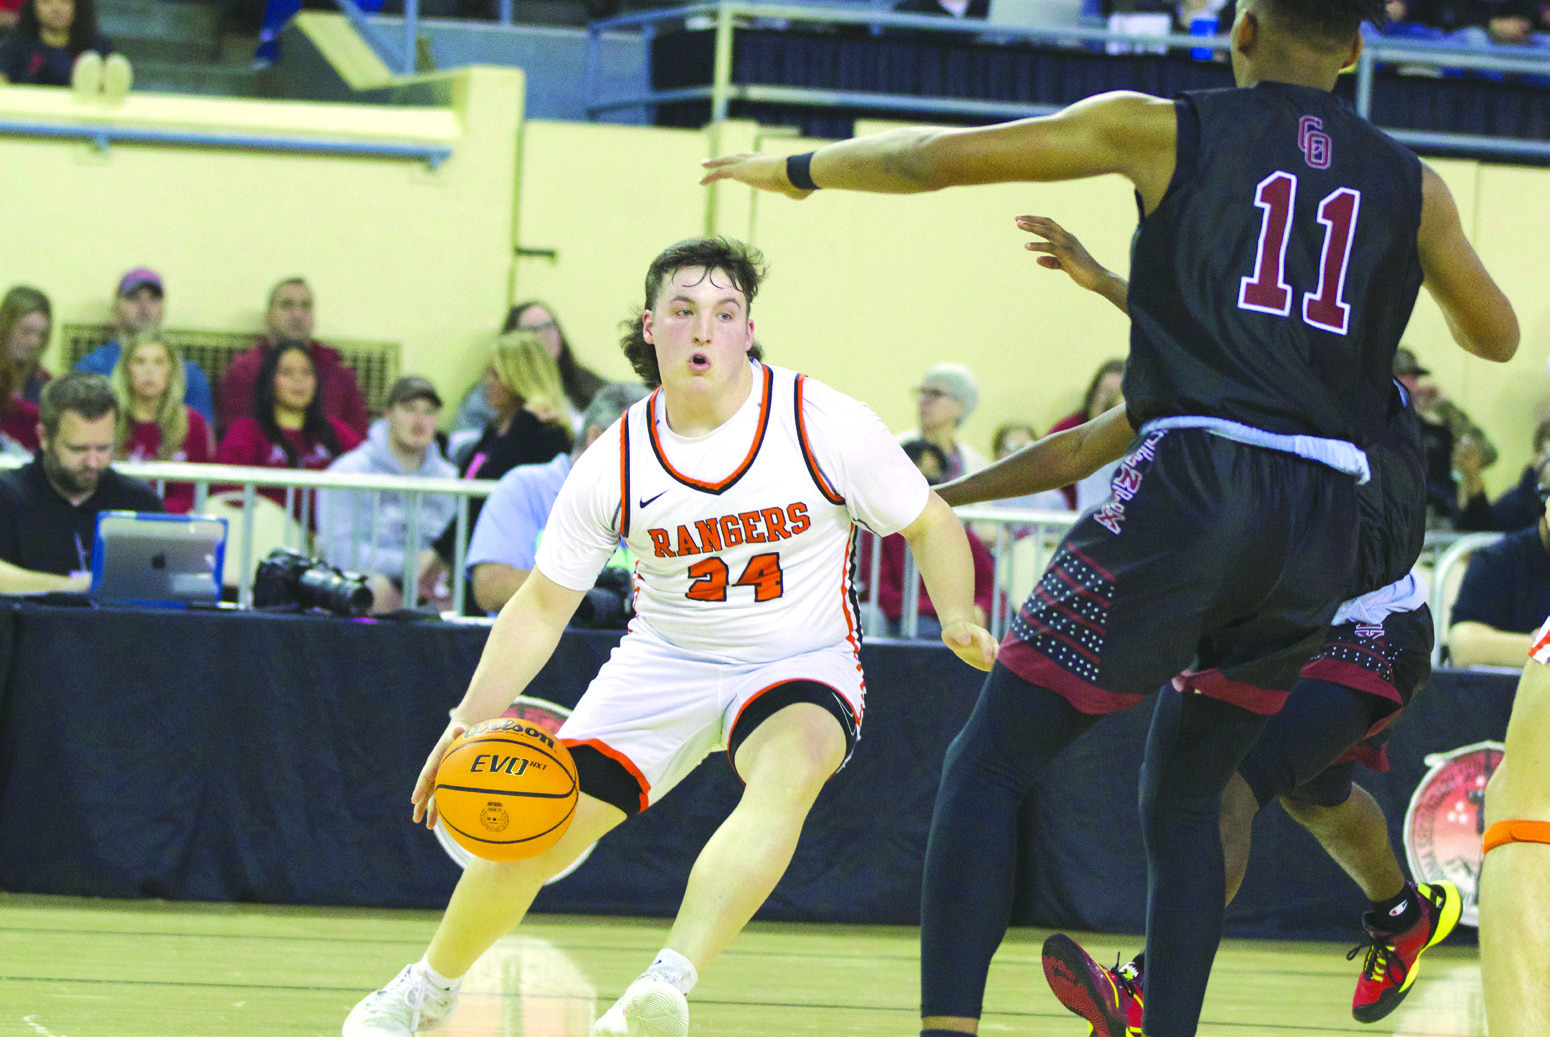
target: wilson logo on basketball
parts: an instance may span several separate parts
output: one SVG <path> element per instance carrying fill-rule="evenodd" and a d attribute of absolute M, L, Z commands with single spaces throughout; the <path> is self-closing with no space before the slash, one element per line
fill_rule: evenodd
<path fill-rule="evenodd" d="M 1425 763 L 1431 768 L 1416 787 L 1405 816 L 1404 833 L 1406 855 L 1414 880 L 1423 883 L 1444 880 L 1456 883 L 1463 896 L 1462 923 L 1478 927 L 1478 885 L 1483 856 L 1484 806 L 1486 784 L 1503 757 L 1504 747 L 1500 742 L 1480 742 L 1445 753 L 1425 756 Z"/>
<path fill-rule="evenodd" d="M 492 780 L 486 776 L 496 772 L 502 781 L 518 782 L 524 777 L 535 778 L 550 769 L 539 747 L 551 748 L 557 745 L 557 734 L 570 711 L 556 703 L 528 696 L 519 696 L 502 716 L 475 726 L 482 733 L 520 735 L 532 741 L 520 752 L 492 752 L 487 744 L 484 752 L 477 752 L 469 767 L 469 778 L 481 785 Z M 478 815 L 469 821 L 488 839 L 512 839 L 513 815 L 500 805 L 502 801 L 475 793 L 468 794 L 479 803 Z M 448 828 L 448 820 L 444 815 L 438 821 L 435 831 L 436 837 L 451 859 L 461 867 L 466 867 L 475 854 Z M 546 883 L 551 884 L 570 874 L 588 858 L 592 850 L 590 846 L 581 852 L 573 863 Z M 476 764 L 482 767 L 476 779 L 472 768 Z M 543 803 L 546 799 L 528 799 L 528 804 Z"/>

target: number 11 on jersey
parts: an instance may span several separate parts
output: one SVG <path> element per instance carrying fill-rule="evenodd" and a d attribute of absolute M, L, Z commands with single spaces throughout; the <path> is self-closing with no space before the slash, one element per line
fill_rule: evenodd
<path fill-rule="evenodd" d="M 1297 176 L 1279 170 L 1257 184 L 1255 205 L 1264 210 L 1254 273 L 1240 279 L 1239 308 L 1283 316 L 1290 316 L 1294 289 L 1285 279 L 1285 255 L 1290 235 L 1298 185 Z M 1313 327 L 1343 335 L 1348 332 L 1351 308 L 1342 298 L 1360 207 L 1360 191 L 1341 186 L 1327 195 L 1318 203 L 1317 220 L 1325 229 L 1319 268 L 1319 282 L 1313 293 L 1304 297 L 1301 318 Z"/>

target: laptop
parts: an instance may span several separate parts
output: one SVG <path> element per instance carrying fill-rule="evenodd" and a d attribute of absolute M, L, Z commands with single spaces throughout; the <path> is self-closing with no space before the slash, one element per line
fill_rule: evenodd
<path fill-rule="evenodd" d="M 227 528 L 226 519 L 208 516 L 106 511 L 99 513 L 94 544 L 90 596 L 99 602 L 180 606 L 219 603 Z"/>

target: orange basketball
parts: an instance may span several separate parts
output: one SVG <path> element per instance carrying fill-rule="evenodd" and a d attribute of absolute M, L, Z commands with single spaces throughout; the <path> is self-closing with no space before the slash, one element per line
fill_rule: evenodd
<path fill-rule="evenodd" d="M 567 748 L 541 729 L 516 718 L 501 717 L 475 725 L 451 743 L 439 764 L 434 795 L 442 823 L 454 840 L 476 856 L 495 861 L 524 860 L 541 854 L 560 839 L 573 819 L 579 797 L 575 764 Z"/>

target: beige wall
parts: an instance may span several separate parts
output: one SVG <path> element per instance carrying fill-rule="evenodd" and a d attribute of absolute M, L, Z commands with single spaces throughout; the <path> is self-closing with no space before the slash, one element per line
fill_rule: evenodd
<path fill-rule="evenodd" d="M 615 324 L 639 299 L 641 273 L 658 247 L 707 227 L 758 243 L 770 263 L 770 277 L 754 309 L 757 333 L 773 362 L 800 368 L 868 402 L 896 430 L 915 423 L 911 388 L 930 363 L 951 358 L 968 364 L 979 376 L 982 403 L 964 429 L 970 443 L 986 451 L 995 425 L 1006 420 L 1029 421 L 1042 429 L 1075 408 L 1095 366 L 1127 349 L 1127 324 L 1109 304 L 1036 265 L 1012 219 L 1019 212 L 1053 216 L 1080 236 L 1099 260 L 1124 273 L 1137 210 L 1128 184 L 1116 176 L 1086 183 L 984 187 L 905 197 L 819 192 L 801 203 L 732 186 L 717 189 L 708 225 L 697 179 L 699 158 L 714 151 L 761 150 L 783 154 L 819 146 L 781 129 L 736 122 L 722 128 L 720 148 L 712 148 L 708 133 L 530 122 L 524 132 L 522 242 L 560 250 L 557 263 L 530 261 L 519 264 L 516 296 L 541 296 L 555 305 L 583 358 L 610 375 L 626 371 L 617 354 Z M 1550 294 L 1541 289 L 1541 239 L 1550 223 L 1550 171 L 1443 160 L 1434 162 L 1454 192 L 1467 231 L 1517 307 L 1525 334 L 1518 357 L 1506 365 L 1490 365 L 1458 350 L 1425 290 L 1405 340 L 1434 368 L 1439 383 L 1496 439 L 1503 460 L 1486 475 L 1493 491 L 1512 483 L 1528 458 L 1532 427 L 1550 414 Z"/>
<path fill-rule="evenodd" d="M 0 87 L 0 119 L 53 123 L 104 122 L 171 129 L 277 136 L 311 135 L 451 145 L 453 156 L 435 172 L 422 162 L 125 144 L 98 153 L 89 144 L 36 138 L 1 137 L 0 286 L 23 282 L 42 288 L 54 301 L 57 322 L 104 322 L 118 276 L 140 263 L 159 269 L 167 282 L 168 326 L 220 330 L 260 329 L 267 290 L 281 276 L 304 274 L 316 287 L 319 336 L 401 341 L 403 368 L 466 378 L 476 371 L 491 317 L 506 305 L 511 276 L 518 132 L 522 115 L 523 77 L 517 69 L 476 69 L 454 74 L 451 106 L 419 109 L 132 94 L 120 107 L 86 106 L 65 90 Z"/>
<path fill-rule="evenodd" d="M 783 153 L 817 146 L 779 128 L 735 122 L 710 132 L 521 120 L 521 73 L 480 68 L 456 75 L 455 101 L 448 109 L 241 101 L 137 94 L 113 112 L 82 108 L 66 91 L 0 88 L 0 118 L 61 121 L 113 118 L 139 123 L 281 134 L 308 132 L 450 142 L 455 157 L 435 173 L 413 163 L 124 145 L 99 154 L 83 144 L 1 137 L 0 285 L 28 281 L 51 293 L 64 321 L 100 320 L 119 272 L 145 262 L 167 275 L 171 325 L 228 330 L 258 327 L 265 289 L 280 275 L 303 272 L 317 285 L 322 337 L 402 340 L 404 368 L 430 374 L 453 396 L 471 383 L 508 302 L 536 296 L 552 303 L 583 361 L 614 378 L 629 374 L 617 347 L 617 325 L 640 300 L 642 274 L 661 246 L 710 229 L 752 240 L 766 251 L 771 275 L 754 311 L 759 338 L 774 362 L 797 367 L 867 401 L 896 429 L 915 421 L 910 390 L 929 363 L 956 358 L 977 371 L 983 396 L 965 437 L 984 450 L 997 423 L 1017 419 L 1044 427 L 1075 407 L 1095 365 L 1126 350 L 1126 321 L 1106 303 L 1035 265 L 1011 219 L 1024 211 L 1054 216 L 1080 235 L 1099 259 L 1124 272 L 1136 213 L 1130 190 L 1118 177 L 1081 184 L 988 187 L 906 197 L 821 192 L 801 204 L 727 185 L 709 193 L 697 186 L 699 159 L 716 151 L 761 150 Z M 1440 316 L 1424 295 L 1407 337 L 1449 392 L 1493 434 L 1504 456 L 1488 480 L 1498 490 L 1514 478 L 1527 457 L 1530 429 L 1550 412 L 1550 294 L 1541 289 L 1541 240 L 1550 222 L 1550 171 L 1439 160 L 1472 237 L 1520 311 L 1525 340 L 1517 360 L 1498 367 L 1468 357 L 1451 344 Z M 515 246 L 556 251 L 555 259 L 513 259 Z"/>

